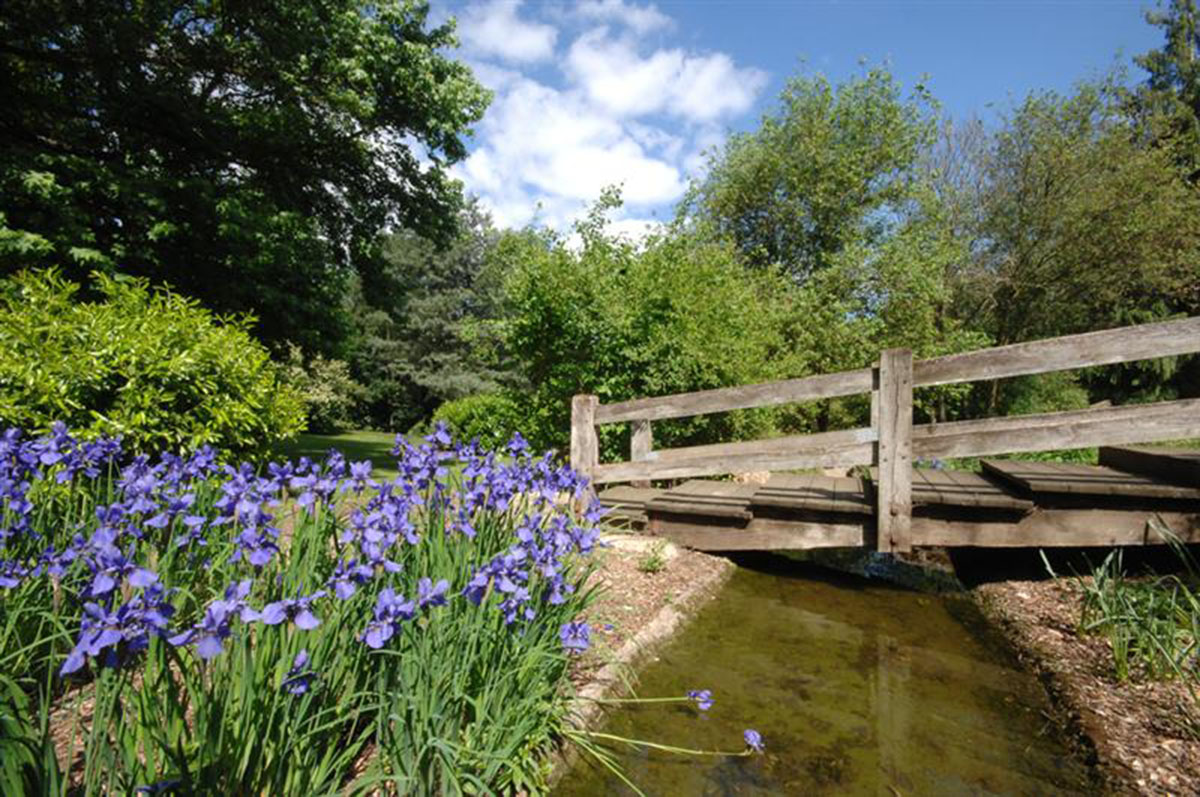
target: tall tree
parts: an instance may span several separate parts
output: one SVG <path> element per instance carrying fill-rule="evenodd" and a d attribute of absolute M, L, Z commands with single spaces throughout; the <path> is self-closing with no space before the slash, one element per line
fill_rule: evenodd
<path fill-rule="evenodd" d="M 187 0 L 130 3 L 113 0 L 10 0 L 0 5 L 0 187 L 0 271 L 53 262 L 76 275 L 95 269 L 133 273 L 171 284 L 220 311 L 251 311 L 259 317 L 258 334 L 270 341 L 292 340 L 327 351 L 345 330 L 338 311 L 349 274 L 372 265 L 379 230 L 390 222 L 435 239 L 448 239 L 460 194 L 441 166 L 466 155 L 461 136 L 483 113 L 488 97 L 466 67 L 444 56 L 454 42 L 452 26 L 427 27 L 428 3 L 411 0 L 263 0 L 251 3 Z"/>
<path fill-rule="evenodd" d="M 847 246 L 876 241 L 888 235 L 894 216 L 909 197 L 919 155 L 934 133 L 933 102 L 921 85 L 906 99 L 888 71 L 874 68 L 861 77 L 836 86 L 822 76 L 792 78 L 781 94 L 777 110 L 764 116 L 757 130 L 731 136 L 722 150 L 711 153 L 706 176 L 693 186 L 682 208 L 688 216 L 711 223 L 719 234 L 732 240 L 750 264 L 780 266 L 800 282 L 829 264 Z"/>
<path fill-rule="evenodd" d="M 1135 104 L 1161 139 L 1171 144 L 1190 182 L 1200 185 L 1200 17 L 1195 0 L 1171 0 L 1166 10 L 1146 12 L 1147 23 L 1162 28 L 1165 40 L 1161 49 L 1155 49 L 1135 58 L 1135 62 L 1148 72 L 1148 78 L 1143 90 L 1135 94 Z"/>
<path fill-rule="evenodd" d="M 361 290 L 351 312 L 356 328 L 351 355 L 354 370 L 367 389 L 366 409 L 372 423 L 382 428 L 405 429 L 429 416 L 442 402 L 493 390 L 506 383 L 508 373 L 489 355 L 490 326 L 500 314 L 502 279 L 490 261 L 498 236 L 489 217 L 476 200 L 469 200 L 458 214 L 458 233 L 449 245 L 443 248 L 409 230 L 387 235 L 383 244 L 381 272 L 361 282 Z"/>
<path fill-rule="evenodd" d="M 1084 85 L 1069 97 L 1048 92 L 1031 95 L 1002 122 L 987 148 L 974 150 L 975 168 L 982 176 L 975 193 L 959 197 L 975 206 L 959 216 L 973 220 L 970 264 L 955 272 L 961 279 L 957 311 L 1001 344 L 1149 321 L 1200 309 L 1197 264 L 1200 260 L 1200 196 L 1176 168 L 1170 149 L 1147 145 L 1123 106 L 1118 82 Z M 1132 394 L 1168 390 L 1173 362 L 1089 377 L 1094 398 L 1123 398 Z"/>

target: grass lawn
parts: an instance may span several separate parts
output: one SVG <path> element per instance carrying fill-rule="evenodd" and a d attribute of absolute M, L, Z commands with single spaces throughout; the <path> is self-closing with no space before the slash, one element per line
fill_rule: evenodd
<path fill-rule="evenodd" d="M 275 451 L 279 456 L 295 460 L 304 455 L 318 461 L 332 448 L 336 448 L 350 461 L 370 460 L 373 465 L 373 475 L 377 478 L 394 478 L 398 476 L 394 458 L 390 453 L 394 445 L 395 433 L 355 430 L 332 435 L 302 434 L 295 439 L 276 446 Z"/>

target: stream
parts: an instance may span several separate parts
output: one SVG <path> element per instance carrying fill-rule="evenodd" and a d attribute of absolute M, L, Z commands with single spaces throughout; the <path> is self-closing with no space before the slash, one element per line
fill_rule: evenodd
<path fill-rule="evenodd" d="M 1089 793 L 1089 771 L 1070 751 L 1047 717 L 1049 702 L 1035 677 L 1021 671 L 1002 641 L 990 632 L 968 596 L 961 594 L 923 594 L 777 557 L 738 568 L 720 594 L 642 670 L 637 693 L 643 697 L 681 695 L 692 689 L 712 689 L 716 704 L 705 714 L 689 703 L 637 704 L 613 709 L 603 732 L 665 744 L 709 750 L 741 750 L 743 729 L 758 729 L 766 743 L 766 754 L 753 756 L 682 756 L 621 746 L 614 750 L 626 775 L 648 795 L 1025 795 Z M 558 796 L 633 794 L 620 780 L 585 756 L 553 792 Z"/>

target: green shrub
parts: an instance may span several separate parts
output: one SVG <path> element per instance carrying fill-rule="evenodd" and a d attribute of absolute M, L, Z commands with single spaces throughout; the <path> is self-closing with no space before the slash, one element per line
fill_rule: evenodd
<path fill-rule="evenodd" d="M 79 287 L 52 271 L 22 272 L 0 283 L 0 425 L 43 431 L 59 420 L 86 436 L 121 435 L 128 450 L 177 450 L 207 444 L 238 453 L 253 452 L 302 430 L 305 414 L 299 395 L 284 382 L 264 347 L 249 335 L 250 318 L 217 317 L 193 301 L 134 278 L 93 275 L 93 300 L 79 301 Z"/>
<path fill-rule="evenodd" d="M 306 431 L 317 434 L 336 434 L 353 425 L 355 412 L 365 393 L 364 388 L 351 377 L 349 365 L 341 360 L 326 358 L 319 354 L 314 355 L 306 364 L 301 348 L 290 343 L 285 373 L 287 381 L 297 390 L 304 404 L 307 421 Z"/>
<path fill-rule="evenodd" d="M 522 427 L 524 415 L 518 402 L 505 394 L 493 393 L 483 393 L 445 402 L 435 411 L 433 422 L 441 421 L 447 424 L 454 436 L 465 441 L 477 438 L 482 448 L 490 450 L 499 449 Z"/>
<path fill-rule="evenodd" d="M 501 238 L 495 256 L 508 266 L 505 288 L 509 314 L 504 323 L 504 340 L 525 383 L 531 386 L 522 431 L 536 448 L 566 447 L 572 394 L 593 393 L 604 403 L 764 381 L 777 374 L 773 356 L 780 348 L 771 302 L 787 285 L 775 272 L 745 270 L 731 247 L 684 234 L 654 236 L 640 246 L 607 231 L 604 212 L 614 204 L 614 196 L 607 193 L 577 229 L 583 244 L 579 249 L 553 234 L 515 233 Z M 769 409 L 726 413 L 655 423 L 655 447 L 673 447 L 766 436 L 773 430 L 774 413 Z M 602 457 L 628 456 L 628 424 L 600 427 Z"/>

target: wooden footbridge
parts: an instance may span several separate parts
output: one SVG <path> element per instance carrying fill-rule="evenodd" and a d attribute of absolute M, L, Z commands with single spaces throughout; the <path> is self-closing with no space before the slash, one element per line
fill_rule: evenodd
<path fill-rule="evenodd" d="M 705 550 L 754 550 L 868 546 L 884 552 L 904 552 L 915 546 L 1022 547 L 1144 545 L 1164 542 L 1154 517 L 1185 542 L 1200 542 L 1200 451 L 1149 447 L 1137 444 L 1200 437 L 1200 398 L 1062 412 L 913 425 L 913 388 L 996 379 L 1200 352 L 1200 316 L 994 348 L 913 362 L 910 350 L 884 350 L 875 368 L 601 405 L 594 395 L 575 396 L 572 407 L 571 459 L 573 466 L 590 477 L 614 515 L 689 546 Z M 773 439 L 654 450 L 651 430 L 653 421 L 870 393 L 871 426 Z M 629 422 L 633 424 L 629 462 L 599 463 L 596 425 Z M 1099 466 L 989 459 L 995 455 L 1099 446 Z M 981 472 L 914 467 L 914 461 L 983 456 Z M 771 471 L 764 484 L 746 484 L 695 477 Z M 859 476 L 831 477 L 818 470 L 855 467 Z"/>

